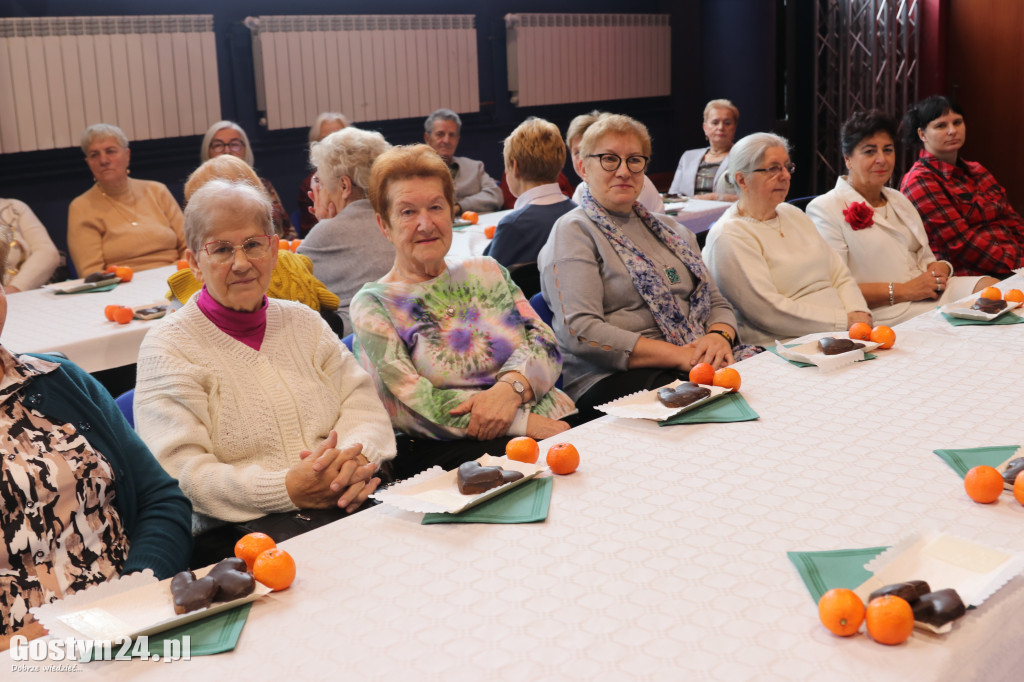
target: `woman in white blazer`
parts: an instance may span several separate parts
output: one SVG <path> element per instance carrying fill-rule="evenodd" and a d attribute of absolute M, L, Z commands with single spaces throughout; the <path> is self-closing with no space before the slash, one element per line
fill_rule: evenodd
<path fill-rule="evenodd" d="M 681 156 L 669 193 L 704 199 L 734 201 L 738 198 L 735 188 L 725 183 L 725 173 L 728 167 L 728 155 L 734 143 L 739 111 L 728 99 L 715 99 L 706 104 L 703 119 L 703 129 L 710 146 L 686 151 Z"/>
<path fill-rule="evenodd" d="M 914 205 L 901 192 L 885 186 L 894 171 L 896 123 L 881 111 L 857 112 L 842 126 L 841 143 L 848 175 L 839 177 L 835 188 L 812 201 L 806 210 L 822 236 L 848 266 L 869 305 L 876 323 L 890 325 L 904 321 L 946 303 L 968 295 L 997 281 L 987 277 L 952 277 L 952 265 L 945 261 L 937 261 L 929 246 L 923 223 Z"/>

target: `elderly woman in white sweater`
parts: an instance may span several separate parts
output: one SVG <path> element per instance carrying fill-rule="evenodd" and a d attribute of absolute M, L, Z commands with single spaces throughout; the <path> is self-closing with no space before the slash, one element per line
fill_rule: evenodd
<path fill-rule="evenodd" d="M 714 279 L 736 311 L 741 338 L 748 343 L 766 345 L 815 332 L 844 331 L 857 322 L 872 323 L 869 307 L 849 270 L 818 233 L 813 223 L 803 212 L 785 202 L 794 167 L 790 160 L 787 140 L 771 133 L 757 133 L 744 138 L 734 146 L 730 154 L 729 180 L 740 190 L 740 198 L 711 228 L 703 254 Z"/>
<path fill-rule="evenodd" d="M 197 531 L 213 524 L 207 521 L 244 522 L 275 512 L 338 507 L 350 512 L 359 507 L 380 481 L 374 476 L 377 466 L 395 456 L 395 442 L 390 422 L 369 377 L 317 313 L 299 303 L 267 298 L 265 294 L 278 252 L 269 199 L 252 185 L 213 179 L 193 195 L 184 214 L 189 266 L 204 286 L 184 307 L 149 330 L 140 350 L 135 405 L 136 428 L 164 468 L 176 478 L 199 515 Z"/>

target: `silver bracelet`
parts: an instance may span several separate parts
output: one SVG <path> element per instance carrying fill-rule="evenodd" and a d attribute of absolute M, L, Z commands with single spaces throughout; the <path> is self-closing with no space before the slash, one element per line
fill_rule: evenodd
<path fill-rule="evenodd" d="M 895 304 L 894 289 L 894 283 L 890 282 L 888 285 L 889 305 L 892 306 Z"/>

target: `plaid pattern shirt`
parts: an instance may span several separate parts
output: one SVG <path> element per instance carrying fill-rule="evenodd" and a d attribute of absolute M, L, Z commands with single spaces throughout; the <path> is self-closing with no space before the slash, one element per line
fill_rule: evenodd
<path fill-rule="evenodd" d="M 982 275 L 1007 276 L 1015 268 L 1024 267 L 1024 222 L 1008 201 L 1005 190 L 981 164 L 960 159 L 953 166 L 922 150 L 918 160 L 903 178 L 900 189 L 914 204 L 921 215 L 928 234 L 931 248 L 937 258 L 950 261 L 954 266 L 956 275 Z"/>

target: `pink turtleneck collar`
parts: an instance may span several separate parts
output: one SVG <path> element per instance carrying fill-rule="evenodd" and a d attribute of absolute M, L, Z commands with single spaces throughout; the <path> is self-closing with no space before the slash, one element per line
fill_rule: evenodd
<path fill-rule="evenodd" d="M 208 292 L 204 285 L 197 299 L 197 306 L 209 320 L 222 331 L 230 336 L 259 352 L 266 330 L 266 317 L 268 305 L 268 299 L 264 295 L 262 307 L 249 313 L 230 309 L 217 302 Z"/>

